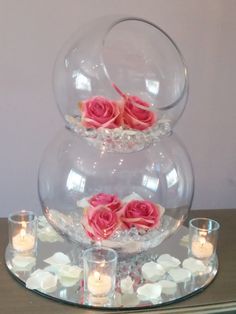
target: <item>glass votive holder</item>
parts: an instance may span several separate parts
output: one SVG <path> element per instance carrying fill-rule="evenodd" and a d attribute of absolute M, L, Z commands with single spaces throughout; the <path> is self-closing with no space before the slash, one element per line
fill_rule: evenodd
<path fill-rule="evenodd" d="M 196 258 L 201 260 L 208 261 L 214 258 L 216 250 L 220 225 L 217 221 L 211 219 L 205 218 L 195 218 L 190 220 L 189 225 L 189 249 L 190 255 Z"/>
<path fill-rule="evenodd" d="M 8 226 L 9 240 L 10 248 L 16 253 L 23 254 L 27 255 L 35 252 L 37 247 L 37 218 L 35 214 L 31 211 L 22 210 L 15 213 L 10 214 L 8 218 Z"/>
<path fill-rule="evenodd" d="M 107 306 L 111 304 L 115 292 L 116 278 L 117 254 L 113 249 L 101 247 L 93 247 L 84 251 L 83 257 L 84 269 L 84 290 L 86 298 L 86 302 L 91 305 L 98 306 Z"/>

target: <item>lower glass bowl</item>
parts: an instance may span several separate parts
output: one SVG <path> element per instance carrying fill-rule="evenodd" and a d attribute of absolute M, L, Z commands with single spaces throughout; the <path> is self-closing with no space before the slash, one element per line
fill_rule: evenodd
<path fill-rule="evenodd" d="M 50 223 L 61 235 L 85 248 L 90 246 L 99 244 L 116 249 L 119 253 L 128 254 L 135 254 L 157 246 L 179 228 L 188 215 L 193 193 L 193 176 L 191 164 L 188 155 L 177 137 L 173 134 L 157 139 L 155 143 L 142 150 L 125 153 L 107 150 L 106 146 L 98 148 L 92 141 L 81 137 L 70 130 L 62 129 L 49 145 L 45 152 L 39 169 L 38 184 L 39 195 L 44 214 Z"/>

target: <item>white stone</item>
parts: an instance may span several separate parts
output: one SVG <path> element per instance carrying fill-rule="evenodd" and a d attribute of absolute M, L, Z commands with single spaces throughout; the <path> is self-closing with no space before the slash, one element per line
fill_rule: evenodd
<path fill-rule="evenodd" d="M 191 272 L 189 270 L 181 268 L 172 268 L 174 269 L 170 269 L 168 273 L 169 273 L 170 277 L 176 282 L 179 283 L 184 282 L 190 279 L 191 277 Z"/>
<path fill-rule="evenodd" d="M 156 263 L 152 261 L 151 262 L 145 263 L 142 267 L 142 274 L 143 276 L 146 280 L 154 282 L 159 280 L 162 278 L 166 271 L 165 270 L 161 265 Z"/>
<path fill-rule="evenodd" d="M 145 284 L 137 289 L 137 295 L 139 299 L 139 300 L 144 301 L 158 300 L 161 294 L 162 288 L 159 284 L 155 283 L 153 284 L 147 283 L 149 284 Z"/>
<path fill-rule="evenodd" d="M 180 260 L 168 254 L 163 254 L 158 258 L 157 262 L 167 271 L 172 268 L 175 268 L 179 266 L 181 262 L 180 261 Z"/>
<path fill-rule="evenodd" d="M 168 280 L 162 280 L 157 283 L 160 284 L 162 288 L 162 293 L 168 295 L 173 295 L 175 294 L 177 290 L 177 286 L 176 282 Z"/>

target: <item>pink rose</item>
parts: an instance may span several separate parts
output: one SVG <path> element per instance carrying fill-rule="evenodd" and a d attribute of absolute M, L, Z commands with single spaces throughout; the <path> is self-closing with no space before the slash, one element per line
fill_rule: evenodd
<path fill-rule="evenodd" d="M 90 238 L 96 241 L 96 240 L 100 240 L 109 238 L 114 232 L 117 228 L 119 224 L 119 220 L 118 219 L 117 214 L 110 209 L 104 206 L 99 206 L 97 207 L 91 207 L 87 209 L 85 216 L 82 222 L 86 232 Z"/>
<path fill-rule="evenodd" d="M 133 200 L 128 203 L 122 208 L 120 218 L 121 222 L 123 223 L 126 228 L 130 228 L 135 227 L 139 229 L 143 229 L 147 230 L 155 227 L 159 224 L 160 220 L 160 211 L 159 206 L 149 201 L 143 200 Z"/>
<path fill-rule="evenodd" d="M 127 96 L 124 100 L 124 115 L 123 113 L 124 125 L 125 125 L 130 128 L 138 130 L 144 130 L 152 126 L 156 121 L 156 115 L 154 112 L 147 110 L 141 108 L 135 105 L 136 104 L 143 107 L 149 107 L 150 105 L 139 98 L 135 96 Z"/>
<path fill-rule="evenodd" d="M 132 96 L 125 94 L 113 83 L 113 86 L 116 91 L 122 96 L 123 100 L 123 105 L 124 109 L 123 116 L 123 124 L 129 128 L 139 130 L 144 130 L 150 127 L 156 122 L 157 118 L 157 117 L 156 113 L 152 112 L 153 111 L 143 109 L 142 107 L 150 107 L 150 104 L 147 103 L 142 100 L 138 97 L 136 96 Z"/>
<path fill-rule="evenodd" d="M 81 121 L 82 125 L 87 128 L 98 128 L 100 127 L 113 129 L 121 126 L 122 122 L 122 116 L 123 110 L 121 106 L 117 103 L 106 98 L 101 96 L 96 96 L 88 100 L 82 101 L 80 104 L 80 108 L 82 112 Z"/>
<path fill-rule="evenodd" d="M 93 207 L 96 207 L 100 205 L 106 205 L 106 207 L 110 209 L 115 212 L 116 212 L 121 209 L 122 205 L 121 200 L 115 195 L 103 193 L 98 193 L 90 198 L 88 201 Z"/>

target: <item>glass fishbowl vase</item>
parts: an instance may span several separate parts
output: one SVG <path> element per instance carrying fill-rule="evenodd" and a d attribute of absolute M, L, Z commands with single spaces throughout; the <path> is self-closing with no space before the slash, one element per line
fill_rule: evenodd
<path fill-rule="evenodd" d="M 123 254 L 135 254 L 154 248 L 178 229 L 186 218 L 190 209 L 193 192 L 193 173 L 188 155 L 178 138 L 173 132 L 173 128 L 183 112 L 188 96 L 188 87 L 187 70 L 180 51 L 175 43 L 166 33 L 153 23 L 137 17 L 115 17 L 108 16 L 94 21 L 83 27 L 64 45 L 57 58 L 54 69 L 54 91 L 57 104 L 66 126 L 49 145 L 43 156 L 39 171 L 38 186 L 40 199 L 44 214 L 50 223 L 60 234 L 84 248 L 94 245 L 100 245 L 112 248 Z"/>
<path fill-rule="evenodd" d="M 53 227 L 62 235 L 84 247 L 98 244 L 113 248 L 124 253 L 135 253 L 144 251 L 157 246 L 179 228 L 188 215 L 192 197 L 193 187 L 193 179 L 192 170 L 188 155 L 177 137 L 173 134 L 166 137 L 143 150 L 130 153 L 112 152 L 105 150 L 100 150 L 92 143 L 88 144 L 87 140 L 81 137 L 67 129 L 63 129 L 49 145 L 43 157 L 39 172 L 39 194 L 44 214 Z"/>

